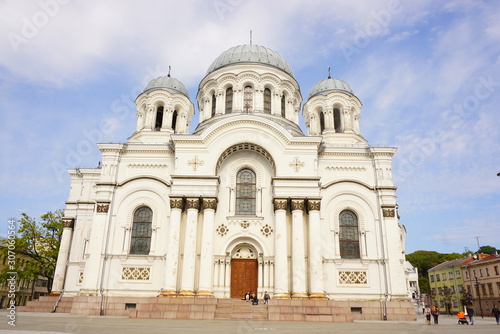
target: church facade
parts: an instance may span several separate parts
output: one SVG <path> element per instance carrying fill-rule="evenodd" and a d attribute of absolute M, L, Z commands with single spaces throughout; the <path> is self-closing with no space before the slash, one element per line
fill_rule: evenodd
<path fill-rule="evenodd" d="M 184 85 L 169 75 L 152 80 L 136 100 L 137 124 L 135 131 L 125 143 L 98 143 L 102 156 L 101 168 L 70 169 L 71 187 L 66 205 L 62 240 L 52 291 L 69 296 L 105 296 L 241 298 L 247 292 L 253 291 L 261 298 L 266 290 L 273 299 L 313 299 L 387 301 L 408 300 L 405 273 L 405 229 L 399 222 L 391 166 L 395 148 L 370 146 L 360 133 L 361 102 L 347 83 L 339 79 L 328 77 L 314 86 L 304 104 L 299 86 L 288 63 L 275 51 L 258 45 L 241 45 L 223 52 L 212 64 L 200 83 L 196 98 L 199 114 L 199 124 L 193 132 L 188 131 L 196 109 Z M 299 117 L 305 120 L 306 130 L 299 128 Z"/>

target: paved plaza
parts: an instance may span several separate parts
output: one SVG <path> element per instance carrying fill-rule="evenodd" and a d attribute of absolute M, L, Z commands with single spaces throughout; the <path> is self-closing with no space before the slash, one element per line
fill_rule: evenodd
<path fill-rule="evenodd" d="M 401 334 L 406 333 L 466 333 L 483 334 L 500 333 L 500 326 L 497 326 L 493 318 L 486 318 L 477 317 L 475 326 L 458 325 L 455 317 L 440 316 L 440 325 L 426 325 L 421 315 L 416 322 L 376 322 L 332 323 L 297 322 L 253 321 L 225 321 L 184 320 L 140 319 L 133 319 L 118 317 L 74 316 L 66 314 L 34 313 L 16 313 L 16 327 L 8 326 L 7 311 L 1 310 L 0 334 L 8 333 L 25 334 L 39 333 L 44 334 L 75 333 L 80 334 L 93 333 L 139 334 L 158 333 L 172 334 L 181 333 L 225 334 L 264 333 L 274 334 L 297 333 L 347 333 L 351 334 L 362 333 L 382 333 L 386 334 L 395 333 Z"/>

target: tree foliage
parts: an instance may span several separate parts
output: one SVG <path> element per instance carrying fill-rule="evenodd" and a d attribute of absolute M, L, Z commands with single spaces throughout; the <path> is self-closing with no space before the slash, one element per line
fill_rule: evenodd
<path fill-rule="evenodd" d="M 443 254 L 435 251 L 428 251 L 420 250 L 406 255 L 406 260 L 410 262 L 412 265 L 418 269 L 420 291 L 424 293 L 429 291 L 428 270 L 437 265 L 444 262 L 464 257 L 458 253 Z"/>
<path fill-rule="evenodd" d="M 497 250 L 496 248 L 492 246 L 487 245 L 485 246 L 481 246 L 477 252 L 476 253 L 476 254 L 480 253 L 487 254 L 492 254 L 496 252 Z"/>
<path fill-rule="evenodd" d="M 8 276 L 7 272 L 16 272 L 19 279 L 26 279 L 32 282 L 38 279 L 39 276 L 47 278 L 48 282 L 47 290 L 50 294 L 62 234 L 63 226 L 62 220 L 63 210 L 58 210 L 54 212 L 47 212 L 41 216 L 41 222 L 38 222 L 33 218 L 22 212 L 21 218 L 17 221 L 19 225 L 16 236 L 14 239 L 14 249 L 10 249 L 16 256 L 14 267 L 6 266 L 0 274 L 0 281 L 4 281 Z M 9 248 L 3 246 L 0 252 L 0 260 L 4 261 L 9 256 Z"/>

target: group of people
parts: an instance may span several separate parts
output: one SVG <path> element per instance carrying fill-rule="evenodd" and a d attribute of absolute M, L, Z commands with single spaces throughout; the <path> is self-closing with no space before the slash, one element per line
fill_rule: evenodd
<path fill-rule="evenodd" d="M 251 301 L 252 303 L 252 305 L 258 305 L 258 301 L 257 294 L 256 294 L 253 292 L 246 292 L 245 296 L 242 299 L 248 302 Z M 270 297 L 267 291 L 265 291 L 263 296 L 264 302 L 264 304 L 268 304 Z"/>
<path fill-rule="evenodd" d="M 440 313 L 438 308 L 433 304 L 432 308 L 428 306 L 425 307 L 424 312 L 427 324 L 430 325 L 431 323 L 431 315 L 434 320 L 434 324 L 437 325 L 438 323 L 438 318 Z M 475 311 L 473 306 L 474 305 L 470 304 L 465 306 L 465 312 L 460 312 L 457 316 L 459 319 L 464 318 L 465 320 L 465 316 L 468 316 L 471 325 L 474 325 L 474 319 Z M 500 309 L 495 305 L 493 305 L 492 312 L 491 314 L 495 317 L 497 325 L 500 325 Z"/>

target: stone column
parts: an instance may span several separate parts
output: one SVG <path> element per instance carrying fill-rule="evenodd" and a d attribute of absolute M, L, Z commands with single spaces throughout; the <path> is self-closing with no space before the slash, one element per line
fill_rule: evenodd
<path fill-rule="evenodd" d="M 174 109 L 165 107 L 164 110 L 163 118 L 162 123 L 162 129 L 171 129 L 173 115 Z"/>
<path fill-rule="evenodd" d="M 194 297 L 195 268 L 196 260 L 196 238 L 198 215 L 200 201 L 199 198 L 188 198 L 186 201 L 187 215 L 184 248 L 181 282 L 181 290 L 179 295 L 183 297 Z"/>
<path fill-rule="evenodd" d="M 71 244 L 74 225 L 74 218 L 63 218 L 63 229 L 59 251 L 57 260 L 53 282 L 51 295 L 57 295 L 61 294 L 64 288 L 65 277 L 66 273 L 66 269 L 70 251 Z"/>
<path fill-rule="evenodd" d="M 274 199 L 275 221 L 275 250 L 274 259 L 275 267 L 274 265 L 275 272 L 274 279 L 274 299 L 286 299 L 290 298 L 289 291 L 289 281 L 288 258 L 288 245 L 287 238 L 286 219 L 287 199 Z"/>
<path fill-rule="evenodd" d="M 167 250 L 166 257 L 165 272 L 164 285 L 162 289 L 161 296 L 175 296 L 177 293 L 177 285 L 178 271 L 179 253 L 180 231 L 181 216 L 184 205 L 184 202 L 182 198 L 176 198 L 170 197 L 170 205 L 171 209 L 168 236 Z"/>
<path fill-rule="evenodd" d="M 320 209 L 321 199 L 309 199 L 307 204 L 309 213 L 309 253 L 310 293 L 309 299 L 326 299 L 324 293 L 323 274 L 322 253 L 320 219 Z"/>
<path fill-rule="evenodd" d="M 106 232 L 106 226 L 109 219 L 108 214 L 110 205 L 109 202 L 97 202 L 96 212 L 92 224 L 92 229 L 90 234 L 89 247 L 92 250 L 89 254 L 89 256 L 85 263 L 83 287 L 80 291 L 80 295 L 98 295 L 99 291 L 99 279 L 102 269 L 102 263 L 104 251 L 104 239 Z"/>
<path fill-rule="evenodd" d="M 304 199 L 291 199 L 292 221 L 292 287 L 293 291 L 292 298 L 297 299 L 307 299 L 306 286 L 306 275 L 305 256 L 304 221 L 303 217 L 304 203 Z"/>
<path fill-rule="evenodd" d="M 216 198 L 203 198 L 203 211 L 204 217 L 203 224 L 202 237 L 201 252 L 198 296 L 203 297 L 213 297 L 214 257 L 213 252 L 214 248 L 213 244 L 214 240 L 214 219 L 217 202 Z"/>

